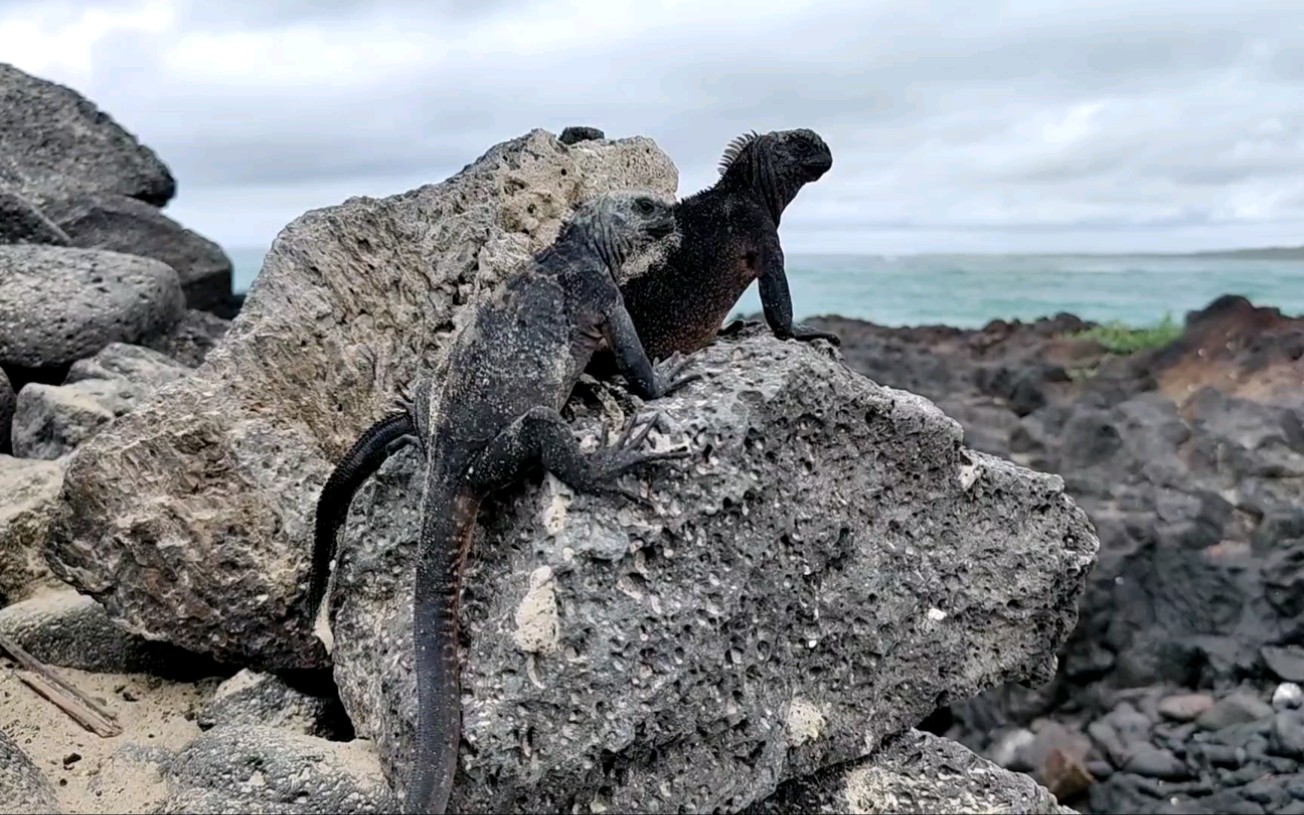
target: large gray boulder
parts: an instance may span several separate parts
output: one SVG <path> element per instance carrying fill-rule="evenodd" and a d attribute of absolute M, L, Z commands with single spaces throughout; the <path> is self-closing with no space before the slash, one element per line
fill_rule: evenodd
<path fill-rule="evenodd" d="M 92 355 L 112 342 L 141 343 L 165 337 L 184 313 L 184 299 L 175 271 L 159 261 L 113 252 L 37 245 L 0 246 L 0 364 L 24 368 L 57 368 Z"/>
<path fill-rule="evenodd" d="M 12 738 L 0 729 L 0 812 L 22 815 L 48 815 L 62 811 L 52 786 L 39 769 Z"/>
<path fill-rule="evenodd" d="M 13 190 L 0 187 L 0 244 L 28 243 L 66 246 L 72 242 L 69 236 L 30 202 Z"/>
<path fill-rule="evenodd" d="M 1098 545 L 1087 518 L 1064 493 L 1062 480 L 964 449 L 961 427 L 921 397 L 877 386 L 816 347 L 763 335 L 719 342 L 693 357 L 705 380 L 655 404 L 671 431 L 651 438 L 662 447 L 687 439 L 693 458 L 644 476 L 655 510 L 572 494 L 551 477 L 508 490 L 483 511 L 462 604 L 467 646 L 463 675 L 464 751 L 452 811 L 734 811 L 766 796 L 783 780 L 866 755 L 886 736 L 918 724 L 937 707 L 1012 680 L 1044 680 L 1054 673 L 1056 651 L 1077 620 L 1076 605 Z M 412 449 L 391 459 L 353 502 L 332 603 L 335 678 L 357 732 L 375 741 L 392 781 L 401 792 L 411 769 L 415 707 L 411 601 L 422 492 L 420 456 Z M 584 443 L 597 443 L 599 419 L 579 416 Z"/>
<path fill-rule="evenodd" d="M 161 387 L 189 376 L 192 369 L 154 350 L 138 346 L 115 343 L 105 347 L 94 356 L 74 363 L 60 386 L 29 383 L 19 395 L 13 422 L 13 449 L 16 456 L 27 458 L 57 459 L 69 453 L 114 419 L 127 414 Z"/>
<path fill-rule="evenodd" d="M 219 669 L 209 661 L 165 643 L 150 642 L 126 632 L 114 625 L 102 607 L 92 599 L 65 586 L 48 586 L 22 600 L 0 608 L 0 632 L 39 660 L 49 665 L 103 673 L 143 673 L 179 680 L 192 680 L 220 673 Z"/>
<path fill-rule="evenodd" d="M 214 728 L 191 743 L 164 767 L 170 793 L 155 812 L 191 815 L 232 813 L 383 813 L 399 811 L 385 784 L 371 745 L 365 741 L 335 742 L 276 728 L 257 725 L 227 725 Z"/>
<path fill-rule="evenodd" d="M 70 238 L 72 245 L 84 248 L 102 249 L 153 258 L 169 265 L 178 273 L 188 308 L 200 310 L 225 307 L 232 296 L 232 262 L 216 243 L 180 225 L 149 204 L 122 196 L 100 195 L 47 206 L 46 212 Z"/>
<path fill-rule="evenodd" d="M 123 195 L 163 207 L 175 194 L 176 184 L 168 169 L 153 152 L 87 99 L 70 88 L 34 77 L 8 64 L 0 62 L 0 164 L 0 184 L 17 188 L 38 206 L 48 198 L 71 199 L 83 194 L 108 193 Z"/>
<path fill-rule="evenodd" d="M 892 737 L 869 758 L 785 784 L 774 796 L 747 810 L 748 815 L 833 815 L 837 813 L 947 815 L 964 815 L 977 812 L 1006 815 L 1066 815 L 1075 811 L 1060 805 L 1052 794 L 1024 774 L 1008 771 L 978 756 L 956 742 L 913 730 Z"/>
<path fill-rule="evenodd" d="M 363 429 L 390 409 L 394 397 L 421 365 L 441 352 L 467 303 L 554 239 L 562 222 L 579 202 L 610 188 L 643 186 L 669 197 L 678 183 L 670 160 L 646 137 L 565 147 L 553 135 L 539 130 L 497 146 L 449 180 L 384 199 L 360 198 L 306 214 L 282 230 L 229 333 L 188 382 L 174 386 L 98 433 L 72 455 L 64 495 L 68 509 L 51 544 L 50 557 L 59 576 L 102 601 L 113 617 L 140 634 L 258 667 L 306 667 L 325 663 L 325 652 L 299 607 L 306 585 L 313 504 L 332 466 Z"/>
<path fill-rule="evenodd" d="M 312 695 L 292 686 L 279 676 L 243 669 L 222 683 L 210 698 L 199 707 L 195 716 L 196 723 L 205 730 L 217 727 L 244 726 L 262 726 L 291 731 L 304 735 L 332 740 L 349 730 L 347 717 L 336 696 Z"/>

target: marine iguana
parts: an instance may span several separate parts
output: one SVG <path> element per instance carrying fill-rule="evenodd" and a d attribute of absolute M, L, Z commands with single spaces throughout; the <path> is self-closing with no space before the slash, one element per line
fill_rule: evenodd
<path fill-rule="evenodd" d="M 582 205 L 552 245 L 478 304 L 437 371 L 421 385 L 405 412 L 372 425 L 341 462 L 321 495 L 344 505 L 320 506 L 312 566 L 324 573 L 334 541 L 319 534 L 341 519 L 356 486 L 385 456 L 387 447 L 420 429 L 426 462 L 414 600 L 414 635 L 418 700 L 417 753 L 403 811 L 443 813 L 451 790 L 460 742 L 460 671 L 458 659 L 458 603 L 462 571 L 473 535 L 478 506 L 489 493 L 516 480 L 538 463 L 579 493 L 615 492 L 640 502 L 642 498 L 614 483 L 619 476 L 657 461 L 685 457 L 689 451 L 638 452 L 656 418 L 637 432 L 638 420 L 631 421 L 615 444 L 590 453 L 582 452 L 560 412 L 594 350 L 604 341 L 613 350 L 631 390 L 647 400 L 669 394 L 701 376 L 681 373 L 688 362 L 672 357 L 654 367 L 643 351 L 613 276 L 629 253 L 674 230 L 673 207 L 643 193 L 608 193 Z"/>
<path fill-rule="evenodd" d="M 831 150 L 817 133 L 805 128 L 740 135 L 727 146 L 719 165 L 720 179 L 711 187 L 681 200 L 675 207 L 680 240 L 644 272 L 621 283 L 621 293 L 647 355 L 655 361 L 677 352 L 688 354 L 709 344 L 721 331 L 722 322 L 753 280 L 758 281 L 766 321 L 775 337 L 805 341 L 824 339 L 840 345 L 837 335 L 793 325 L 791 301 L 778 229 L 782 214 L 804 185 L 820 179 L 832 166 Z M 613 371 L 613 360 L 599 353 L 590 367 L 590 373 L 603 379 Z M 733 323 L 723 331 L 730 334 L 739 324 Z"/>
<path fill-rule="evenodd" d="M 840 345 L 837 335 L 794 326 L 783 255 L 777 230 L 783 212 L 804 185 L 819 179 L 832 167 L 831 151 L 819 135 L 808 128 L 741 135 L 727 146 L 719 165 L 721 177 L 716 184 L 675 204 L 674 211 L 680 239 L 665 256 L 619 286 L 625 305 L 646 355 L 653 360 L 667 359 L 676 352 L 687 354 L 706 346 L 719 333 L 735 333 L 743 324 L 739 320 L 721 329 L 723 320 L 754 279 L 759 281 L 766 320 L 775 336 L 805 341 L 824 339 Z M 315 536 L 317 552 L 333 552 L 338 527 L 343 524 L 352 494 L 397 447 L 418 434 L 401 412 L 370 427 L 339 464 L 319 499 Z M 589 374 L 605 381 L 619 370 L 618 362 L 608 349 L 598 349 L 586 369 Z M 325 590 L 331 555 L 320 563 L 314 559 L 308 598 L 314 612 Z"/>

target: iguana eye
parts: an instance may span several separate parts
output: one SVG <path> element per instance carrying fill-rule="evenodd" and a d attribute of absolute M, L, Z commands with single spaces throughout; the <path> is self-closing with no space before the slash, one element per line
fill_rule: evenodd
<path fill-rule="evenodd" d="M 655 208 L 654 204 L 649 198 L 640 198 L 636 200 L 636 209 L 640 214 L 647 215 L 652 214 Z"/>

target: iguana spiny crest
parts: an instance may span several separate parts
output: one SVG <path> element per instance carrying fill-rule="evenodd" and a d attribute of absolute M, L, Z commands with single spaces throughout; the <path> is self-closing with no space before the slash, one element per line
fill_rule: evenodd
<path fill-rule="evenodd" d="M 776 226 L 783 211 L 804 184 L 816 181 L 832 167 L 832 153 L 822 138 L 811 129 L 802 128 L 761 134 L 754 131 L 735 138 L 725 149 L 719 167 L 723 183 L 750 186 L 764 198 Z"/>

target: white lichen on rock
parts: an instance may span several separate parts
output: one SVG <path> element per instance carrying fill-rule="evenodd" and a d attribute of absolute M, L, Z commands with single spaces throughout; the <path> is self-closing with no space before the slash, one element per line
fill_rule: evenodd
<path fill-rule="evenodd" d="M 559 645 L 559 618 L 555 590 L 555 580 L 551 567 L 541 566 L 532 572 L 529 579 L 529 589 L 517 608 L 515 615 L 516 630 L 514 634 L 514 640 L 520 650 L 530 653 L 544 653 L 555 652 Z"/>
<path fill-rule="evenodd" d="M 826 723 L 825 717 L 815 704 L 799 697 L 794 697 L 789 706 L 786 723 L 788 736 L 788 744 L 795 747 L 819 737 Z"/>

